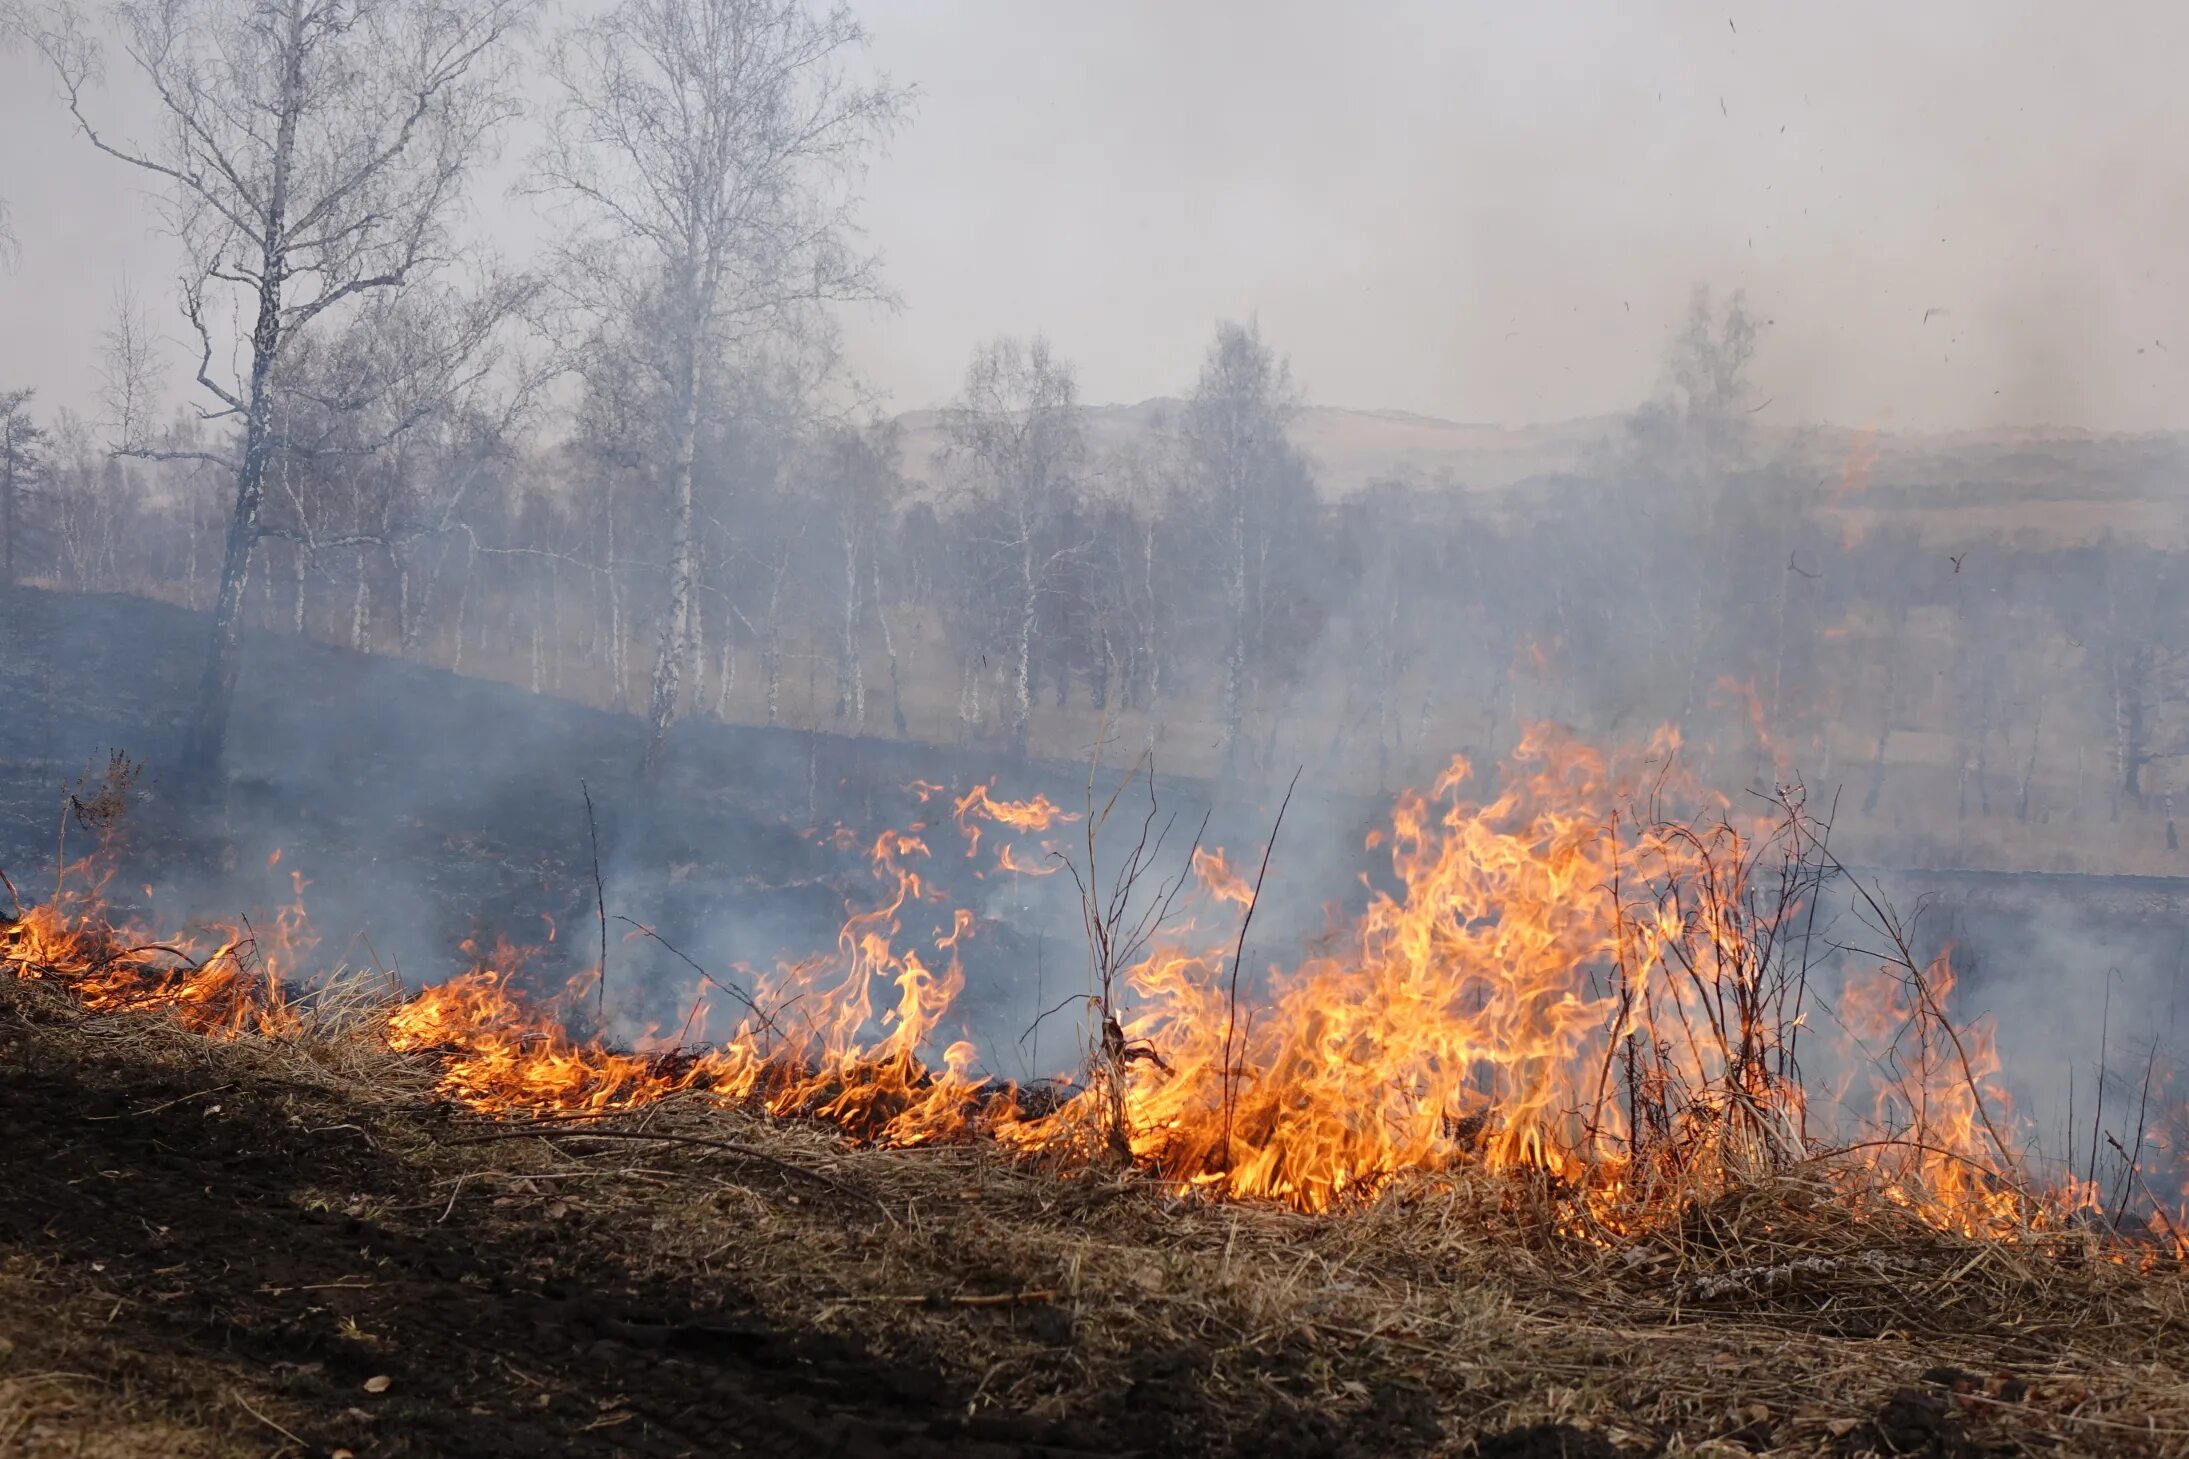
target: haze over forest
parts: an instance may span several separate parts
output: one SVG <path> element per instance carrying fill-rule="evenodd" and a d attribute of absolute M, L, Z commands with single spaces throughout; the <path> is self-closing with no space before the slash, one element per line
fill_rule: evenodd
<path fill-rule="evenodd" d="M 383 47 L 473 40 L 327 81 L 302 109 L 319 204 L 264 238 L 249 157 L 273 147 L 190 69 L 222 44 L 208 0 L 161 0 L 107 17 L 17 0 L 0 76 L 12 262 L 0 288 L 8 576 L 43 588 L 136 594 L 211 613 L 216 630 L 187 758 L 217 764 L 247 632 L 301 635 L 648 717 L 656 756 L 676 723 L 712 720 L 1075 758 L 1101 722 L 1183 771 L 1266 785 L 1297 766 L 1363 794 L 1432 776 L 1455 751 L 1494 760 L 1537 720 L 1617 743 L 1669 724 L 1730 786 L 1846 789 L 1854 844 L 1901 865 L 2174 872 L 2189 733 L 2189 542 L 2180 511 L 2189 296 L 2175 258 L 2189 197 L 2151 140 L 2189 121 L 2166 72 L 2189 18 L 2151 5 L 2098 29 L 2046 7 L 1510 9 L 1392 5 L 1334 27 L 1317 8 L 878 4 L 810 16 L 793 5 L 535 7 L 504 0 L 372 11 Z M 677 70 L 715 12 L 765 14 L 785 119 L 697 195 L 713 141 L 647 130 L 710 80 Z M 438 99 L 416 134 L 386 131 L 411 85 Z M 261 278 L 311 283 L 265 312 Z"/>
<path fill-rule="evenodd" d="M 855 7 L 872 34 L 870 64 L 920 89 L 912 119 L 866 176 L 861 220 L 903 308 L 845 314 L 847 364 L 896 411 L 943 405 L 956 394 L 966 355 L 983 338 L 1044 330 L 1078 367 L 1085 400 L 1127 403 L 1182 390 L 1214 318 L 1258 316 L 1316 403 L 1514 425 L 1618 413 L 1648 392 L 1693 283 L 1746 290 L 1767 318 L 1768 419 L 1916 430 L 2037 425 L 2140 431 L 2189 425 L 2189 349 L 2189 297 L 2173 261 L 2189 198 L 2156 139 L 2181 134 L 2189 106 L 2169 68 L 2189 40 L 2189 18 L 2166 4 L 2115 7 L 2101 26 L 2069 7 L 1964 3 L 1903 7 L 1377 5 L 1336 25 L 1322 6 L 1020 5 L 884 0 Z M 150 300 L 175 272 L 140 181 L 103 165 L 75 136 L 38 57 L 24 47 L 0 56 L 0 196 L 12 201 L 24 252 L 0 299 L 0 378 L 37 383 L 49 404 L 88 409 L 96 397 L 97 328 L 124 278 Z M 533 202 L 505 197 L 540 124 L 520 118 L 471 189 L 468 229 L 517 261 L 534 259 L 551 233 Z M 115 87 L 112 114 L 147 121 L 140 96 Z M 163 307 L 156 319 L 178 346 L 184 332 Z"/>

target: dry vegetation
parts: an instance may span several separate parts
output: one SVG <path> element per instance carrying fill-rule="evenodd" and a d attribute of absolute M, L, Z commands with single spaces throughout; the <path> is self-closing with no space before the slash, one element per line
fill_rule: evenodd
<path fill-rule="evenodd" d="M 1245 1169 L 1133 1139 L 1137 1161 L 1067 1140 L 1019 1157 L 975 1128 L 911 1149 L 882 1149 L 820 1119 L 771 1117 L 721 1082 L 693 1088 L 688 1055 L 636 1058 L 477 1006 L 408 1000 L 377 974 L 294 987 L 271 981 L 279 926 L 261 918 L 240 953 L 116 931 L 96 899 L 1 916 L 0 1013 L 0 1251 L 16 1301 L 0 1312 L 5 1388 L 27 1452 L 411 1454 L 708 1454 L 734 1439 L 760 1451 L 869 1454 L 1266 1453 L 1288 1454 L 2189 1453 L 2189 1404 L 2177 1361 L 2189 1290 L 2164 1244 L 2045 1208 L 1972 1238 L 1890 1202 L 1896 1179 L 1928 1180 L 1917 1136 L 1892 1166 L 1798 1147 L 1742 1163 L 1739 1110 L 1766 1113 L 1787 1089 L 1695 1063 L 1703 1093 L 1747 1092 L 1722 1126 L 1668 1099 L 1652 1166 L 1598 1134 L 1566 1164 L 1488 1157 L 1489 1142 L 1436 1130 L 1436 1158 L 1351 1167 L 1373 1177 L 1320 1213 L 1190 1193 L 1189 1178 Z M 1458 811 L 1450 838 L 1408 832 L 1411 895 L 1387 914 L 1441 919 L 1476 893 L 1494 899 L 1497 926 L 1566 928 L 1526 970 L 1493 937 L 1480 952 L 1451 945 L 1421 976 L 1575 977 L 1572 949 L 1590 947 L 1599 819 Z M 1776 936 L 1744 911 L 1758 856 L 1725 830 L 1692 848 L 1683 919 L 1660 946 L 1714 950 L 1717 983 L 1756 1011 L 1725 1032 L 1765 1038 Z M 92 764 L 66 805 L 72 837 L 115 832 L 139 784 L 127 759 Z M 1939 1047 L 1915 1060 L 1913 1094 L 1945 1100 L 1980 1080 Z M 1190 1040 L 1132 1022 L 1124 1039 L 1159 1037 L 1170 1066 L 1131 1095 L 1189 1090 Z M 1291 1131 L 1284 1112 L 1217 1077 L 1241 1129 Z M 1037 808 L 982 797 L 985 857 L 1001 858 L 1011 825 Z M 1288 1026 L 1271 1006 L 1241 1041 L 1250 1067 L 1268 1069 Z M 400 1053 L 390 1035 L 438 1005 L 475 1016 Z M 859 1073 L 903 1073 L 917 1096 L 944 1076 L 861 1044 Z M 2028 1209 L 2014 1187 L 1966 1181 L 1955 1196 L 1994 1213 Z M 1628 1204 L 1581 1223 L 1604 1171 L 1627 1172 Z M 1337 980 L 1399 978 L 1408 970 L 1332 962 Z M 1682 1087 L 1687 1053 L 1661 1051 L 1666 1088 Z M 1977 1128 L 1947 1166 L 1990 1160 Z M 1316 1097 L 1384 1098 L 1380 1079 Z M 1661 1167 L 1674 1194 L 1631 1197 Z M 466 1059 L 509 1086 L 455 1078 Z"/>
<path fill-rule="evenodd" d="M 900 1151 L 852 1148 L 835 1132 L 681 1096 L 617 1117 L 524 1125 L 480 1120 L 435 1102 L 435 1059 L 387 1053 L 369 999 L 330 1006 L 299 1036 L 211 1041 L 138 1014 L 88 1015 L 49 985 L 5 984 L 3 1089 L 12 1122 L 62 1120 L 17 1151 L 94 1167 L 138 1141 L 164 1149 L 127 1201 L 99 1191 L 126 1170 L 11 1171 L 0 1413 L 24 1453 L 239 1452 L 452 1453 L 463 1422 L 442 1407 L 573 1415 L 555 1452 L 687 1453 L 695 1434 L 642 1376 L 709 1361 L 689 1335 L 737 1330 L 752 1344 L 822 1341 L 837 1362 L 919 1374 L 946 1399 L 887 1441 L 1179 1452 L 1583 1454 L 2189 1452 L 2189 1393 L 2176 1364 L 2189 1293 L 2177 1268 L 2138 1269 L 2076 1233 L 2022 1244 L 1954 1238 L 1906 1218 L 1852 1221 L 1828 1184 L 1801 1168 L 1682 1212 L 1670 1227 L 1610 1246 L 1550 1234 L 1551 1193 L 1523 1176 L 1409 1178 L 1368 1206 L 1313 1217 L 1258 1204 L 1205 1202 L 1115 1168 L 1044 1169 L 983 1144 Z M 574 1289 L 640 1294 L 584 1332 L 525 1331 L 519 1316 Z M 326 1246 L 333 1265 L 282 1278 L 249 1245 L 265 1219 L 299 1224 L 290 1261 Z M 503 1326 L 437 1333 L 418 1309 L 488 1300 Z M 291 1360 L 264 1363 L 267 1292 L 299 1302 L 276 1326 Z M 443 1264 L 458 1247 L 513 1264 L 484 1274 Z M 182 1229 L 230 1209 L 233 1229 Z M 172 1185 L 206 1193 L 176 1210 Z"/>

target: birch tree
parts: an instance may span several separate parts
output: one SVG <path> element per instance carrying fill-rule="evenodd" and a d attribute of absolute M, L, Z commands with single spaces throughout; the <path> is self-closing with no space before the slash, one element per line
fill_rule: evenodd
<path fill-rule="evenodd" d="M 649 765 L 658 766 L 690 672 L 701 564 L 697 453 L 703 415 L 723 364 L 780 331 L 813 324 L 831 303 L 880 297 L 875 264 L 854 246 L 855 184 L 866 162 L 902 118 L 909 96 L 883 79 L 856 79 L 848 69 L 866 34 L 845 8 L 816 13 L 800 0 L 624 0 L 607 13 L 564 34 L 550 57 L 562 99 L 551 142 L 535 159 L 533 187 L 572 206 L 580 225 L 566 256 L 580 305 L 600 313 L 627 312 L 637 289 L 658 326 L 643 358 L 665 386 L 664 442 L 658 467 L 671 500 L 667 586 L 649 692 Z"/>
<path fill-rule="evenodd" d="M 157 180 L 166 222 L 180 245 L 179 302 L 196 343 L 195 381 L 210 398 L 204 417 L 231 427 L 235 449 L 182 452 L 232 471 L 235 483 L 209 646 L 186 754 L 190 764 L 209 770 L 220 759 L 238 675 L 243 597 L 271 460 L 279 449 L 277 405 L 284 357 L 327 316 L 411 285 L 452 260 L 451 228 L 472 169 L 514 107 L 507 90 L 509 38 L 527 19 L 535 0 L 125 0 L 104 12 L 129 73 L 151 100 L 158 122 L 141 138 L 110 127 L 99 116 L 106 52 L 82 6 L 64 2 L 41 10 L 32 35 L 56 75 L 71 115 L 93 148 Z M 174 456 L 164 448 L 125 442 L 127 455 Z"/>
<path fill-rule="evenodd" d="M 1261 629 L 1277 605 L 1285 585 L 1271 582 L 1270 565 L 1277 549 L 1297 539 L 1314 495 L 1306 464 L 1286 433 L 1299 401 L 1287 364 L 1261 338 L 1257 326 L 1220 322 L 1185 413 L 1183 436 L 1221 598 L 1223 669 L 1220 712 L 1222 761 L 1227 772 L 1233 768 L 1248 701 L 1259 666 Z"/>
<path fill-rule="evenodd" d="M 822 432 L 808 465 L 818 502 L 826 514 L 839 561 L 830 565 L 839 587 L 836 595 L 836 721 L 856 735 L 865 731 L 866 699 L 863 642 L 869 618 L 881 623 L 886 644 L 887 626 L 879 593 L 880 563 L 902 487 L 897 467 L 900 450 L 898 426 L 893 422 L 876 420 L 863 426 L 839 425 Z M 901 696 L 897 696 L 894 657 L 892 653 L 892 686 L 895 721 L 902 725 Z"/>
<path fill-rule="evenodd" d="M 992 583 L 1011 685 L 1013 745 L 1021 755 L 1028 748 L 1035 638 L 1044 596 L 1055 588 L 1058 573 L 1075 547 L 1060 537 L 1085 459 L 1084 423 L 1071 366 L 1053 355 L 1045 338 L 1026 342 L 1005 338 L 982 347 L 969 367 L 962 397 L 947 416 L 948 453 L 968 490 L 988 509 L 977 513 L 978 560 Z"/>
<path fill-rule="evenodd" d="M 18 580 L 22 540 L 27 515 L 24 500 L 42 468 L 46 435 L 29 413 L 34 390 L 0 391 L 0 587 L 12 587 Z"/>
<path fill-rule="evenodd" d="M 1753 362 L 1761 324 L 1749 313 L 1743 295 L 1735 291 L 1720 308 L 1706 286 L 1692 293 L 1686 322 L 1668 349 L 1660 396 L 1641 407 L 1629 427 L 1638 472 L 1671 493 L 1670 518 L 1680 524 L 1690 539 L 1676 544 L 1688 564 L 1642 578 L 1691 593 L 1684 625 L 1667 612 L 1660 616 L 1675 629 L 1675 642 L 1665 645 L 1681 665 L 1683 692 L 1675 723 L 1687 729 L 1702 698 L 1706 674 L 1723 650 L 1723 634 L 1711 630 L 1744 626 L 1751 606 L 1727 593 L 1732 533 L 1728 526 L 1741 517 L 1733 488 L 1755 453 Z"/>

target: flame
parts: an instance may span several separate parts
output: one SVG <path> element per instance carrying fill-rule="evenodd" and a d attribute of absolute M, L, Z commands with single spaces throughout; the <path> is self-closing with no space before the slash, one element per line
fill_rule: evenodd
<path fill-rule="evenodd" d="M 1948 947 L 1920 970 L 1886 965 L 1852 973 L 1843 989 L 1839 1013 L 1846 1045 L 1864 1056 L 1853 1062 L 1867 1077 L 1874 1133 L 1866 1168 L 1881 1179 L 1884 1198 L 1913 1210 L 1930 1224 L 1971 1236 L 2007 1234 L 2058 1213 L 2062 1200 L 2035 1209 L 2014 1175 L 2021 1155 L 2007 1144 L 2012 1098 L 1997 1081 L 2002 1068 L 1990 1019 L 1980 1018 L 1955 1026 L 1945 1020 L 1956 979 Z M 2067 1205 L 2085 1205 L 2087 1193 L 2069 1189 L 2061 1191 Z"/>
<path fill-rule="evenodd" d="M 1025 801 L 996 800 L 990 796 L 990 784 L 980 784 L 955 801 L 955 818 L 967 842 L 967 858 L 977 856 L 982 834 L 978 821 L 989 821 L 1021 833 L 1047 830 L 1054 825 L 1079 820 L 1079 814 L 1063 811 L 1040 793 Z"/>
<path fill-rule="evenodd" d="M 1182 1192 L 1281 1201 L 1310 1212 L 1372 1197 L 1402 1173 L 1511 1173 L 1556 1198 L 1561 1230 L 1600 1241 L 1674 1219 L 1691 1202 L 1821 1153 L 1792 1046 L 1804 1022 L 1781 896 L 1785 832 L 1686 779 L 1670 732 L 1617 762 L 1555 730 L 1532 730 L 1489 788 L 1457 757 L 1426 791 L 1406 791 L 1367 845 L 1381 860 L 1364 909 L 1288 968 L 1248 969 L 1184 917 L 1123 973 L 1120 1002 L 1098 1011 L 1095 1052 L 1081 1088 L 1037 1115 L 982 1071 L 976 1046 L 950 1027 L 973 912 L 939 906 L 918 830 L 885 830 L 862 843 L 877 893 L 848 907 L 832 949 L 727 983 L 709 976 L 691 992 L 681 1024 L 615 1043 L 599 1028 L 601 969 L 585 968 L 552 994 L 533 993 L 536 950 L 466 946 L 467 970 L 386 1009 L 378 1033 L 390 1050 L 432 1059 L 441 1096 L 488 1115 L 586 1115 L 688 1096 L 831 1122 L 854 1140 L 907 1147 L 988 1136 L 1015 1150 L 1096 1162 L 1121 1154 Z M 2060 1225 L 2097 1205 L 2072 1179 L 2040 1191 L 2027 1177 L 1990 1023 L 1949 1021 L 1955 972 L 1944 954 L 1927 965 L 1855 969 L 1837 1001 L 1849 1071 L 1830 1107 L 1858 1111 L 1830 1169 L 1852 1216 L 1886 1205 L 1948 1231 L 1997 1240 Z M 0 971 L 63 988 L 88 1010 L 153 1010 L 212 1037 L 293 1037 L 308 1027 L 296 989 L 314 943 L 295 872 L 295 901 L 262 932 L 246 924 L 156 941 L 107 905 L 113 870 L 65 867 L 53 899 L 0 917 Z M 956 802 L 958 823 L 976 849 L 982 822 L 1030 833 L 1073 818 L 1044 799 L 997 801 L 983 785 Z M 1254 893 L 1219 849 L 1192 857 L 1198 891 L 1232 922 Z M 2185 1255 L 2166 1211 L 2153 1208 L 2152 1227 Z"/>
<path fill-rule="evenodd" d="M 929 853 L 919 837 L 890 830 L 873 840 L 869 859 L 886 892 L 879 904 L 846 916 L 834 953 L 783 966 L 759 980 L 725 1042 L 701 1054 L 679 1054 L 677 1039 L 653 1057 L 618 1053 L 599 1040 L 577 1041 L 566 1030 L 597 976 L 583 973 L 558 999 L 535 1005 L 515 992 L 507 968 L 524 960 L 504 950 L 489 965 L 422 993 L 389 1016 L 389 1042 L 398 1050 L 435 1050 L 444 1058 L 443 1093 L 485 1113 L 563 1114 L 635 1106 L 687 1090 L 730 1102 L 757 1101 L 773 1113 L 807 1115 L 836 1123 L 856 1137 L 894 1145 L 965 1136 L 980 1086 L 972 1045 L 959 1039 L 944 1049 L 941 1072 L 929 1071 L 920 1057 L 964 983 L 957 948 L 975 927 L 971 912 L 957 908 L 930 953 L 896 947 L 903 914 L 927 896 L 917 863 Z M 705 1026 L 721 1005 L 702 994 L 685 1026 Z"/>
<path fill-rule="evenodd" d="M 1010 844 L 1006 843 L 998 848 L 996 869 L 1020 875 L 1040 877 L 1052 875 L 1061 870 L 1061 864 L 1054 859 L 1043 861 L 1026 861 Z M 1053 857 L 1055 848 L 1049 843 L 1044 843 L 1043 851 Z"/>
<path fill-rule="evenodd" d="M 1252 903 L 1254 895 L 1252 884 L 1232 870 L 1224 852 L 1219 848 L 1195 848 L 1192 859 L 1192 869 L 1202 889 L 1211 897 L 1244 908 Z M 1373 850 L 1376 842 L 1372 839 L 1369 848 Z M 1373 838 L 1381 833 L 1370 833 Z"/>
<path fill-rule="evenodd" d="M 1606 1059 L 1630 1033 L 1651 1040 L 1660 1083 L 1689 1092 L 1683 1112 L 1736 1095 L 1769 1107 L 1779 1097 L 1765 1072 L 1771 1035 L 1759 1028 L 1725 1031 L 1695 982 L 1674 975 L 1690 963 L 1730 967 L 1743 957 L 1733 887 L 1715 884 L 1691 906 L 1652 897 L 1669 880 L 1706 878 L 1712 852 L 1732 850 L 1730 826 L 1718 840 L 1636 828 L 1617 819 L 1604 759 L 1562 737 L 1538 731 L 1516 752 L 1517 779 L 1486 804 L 1459 797 L 1471 767 L 1456 758 L 1428 795 L 1409 791 L 1395 808 L 1388 851 L 1394 887 L 1379 889 L 1339 947 L 1274 978 L 1268 1004 L 1244 1021 L 1220 952 L 1161 951 L 1130 972 L 1139 1012 L 1121 1028 L 1127 1045 L 1160 1049 L 1164 1061 L 1134 1060 L 1123 1073 L 1125 1120 L 1133 1152 L 1168 1176 L 1236 1196 L 1273 1196 L 1316 1210 L 1404 1171 L 1477 1163 L 1492 1171 L 1525 1167 L 1577 1179 L 1593 1162 L 1625 1162 L 1639 1140 L 1611 1086 Z M 1012 1129 L 1006 1138 L 1036 1146 L 1066 1139 L 1100 1108 L 1079 1100 L 1041 1122 Z M 1237 902 L 1243 885 L 1217 857 L 1199 867 L 1215 895 Z M 1711 1035 L 1668 1036 L 1684 1019 Z"/>
<path fill-rule="evenodd" d="M 62 867 L 53 899 L 0 917 L 0 964 L 22 980 L 54 983 L 92 1012 L 146 1011 L 163 1013 L 195 1032 L 219 1036 L 276 1035 L 293 1031 L 296 1018 L 284 984 L 285 972 L 309 955 L 316 942 L 302 911 L 303 878 L 291 874 L 297 903 L 279 913 L 265 935 L 247 925 L 216 924 L 200 932 L 159 937 L 127 921 L 110 922 L 105 911 L 115 868 L 86 859 Z"/>

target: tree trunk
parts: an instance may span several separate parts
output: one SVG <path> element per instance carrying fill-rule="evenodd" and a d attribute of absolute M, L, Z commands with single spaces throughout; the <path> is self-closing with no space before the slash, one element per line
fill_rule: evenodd
<path fill-rule="evenodd" d="M 465 561 L 453 626 L 451 673 L 461 673 L 467 618 L 477 554 L 474 546 L 467 536 Z"/>
<path fill-rule="evenodd" d="M 2144 747 L 2145 734 L 2143 702 L 2139 694 L 2131 693 L 2122 700 L 2118 710 L 2120 725 L 2120 742 L 2119 751 L 2122 769 L 2122 791 L 2132 804 L 2140 804 L 2142 796 L 2140 780 L 2141 769 L 2147 757 Z"/>
<path fill-rule="evenodd" d="M 0 507 L 0 533 L 4 533 L 4 543 L 0 543 L 0 586 L 12 587 L 17 582 L 17 565 L 18 521 L 16 443 L 11 439 L 0 440 L 0 474 Z"/>
<path fill-rule="evenodd" d="M 370 636 L 369 632 L 370 602 L 366 549 L 361 545 L 355 549 L 354 563 L 356 579 L 351 618 L 350 647 L 360 653 L 370 651 Z"/>
<path fill-rule="evenodd" d="M 613 683 L 610 709 L 618 714 L 627 712 L 629 707 L 629 674 L 627 637 L 624 622 L 623 588 L 618 574 L 615 550 L 614 514 L 612 499 L 606 517 L 607 569 L 607 591 L 609 604 L 608 667 Z"/>
<path fill-rule="evenodd" d="M 1014 713 L 1013 742 L 1016 752 L 1023 756 L 1028 749 L 1032 692 L 1031 681 L 1031 661 L 1037 605 L 1031 564 L 1029 560 L 1024 567 L 1023 594 L 1014 665 Z"/>
<path fill-rule="evenodd" d="M 247 583 L 250 557 L 258 539 L 257 529 L 270 441 L 270 395 L 266 386 L 278 340 L 278 283 L 261 290 L 260 322 L 253 336 L 252 403 L 247 415 L 243 462 L 238 477 L 236 502 L 228 529 L 206 661 L 185 759 L 195 769 L 209 773 L 219 768 L 240 669 L 240 641 L 244 593 Z"/>
<path fill-rule="evenodd" d="M 205 667 L 184 759 L 191 768 L 210 774 L 220 765 L 240 669 L 240 635 L 250 556 L 258 540 L 258 523 L 272 438 L 272 371 L 282 343 L 282 291 L 288 264 L 285 235 L 289 186 L 303 86 L 303 8 L 291 7 L 272 171 L 260 240 L 258 306 L 251 339 L 252 356 L 245 403 L 245 434 L 234 506 L 230 518 Z"/>
<path fill-rule="evenodd" d="M 872 560 L 872 569 L 874 577 L 873 598 L 890 675 L 893 727 L 898 739 L 908 738 L 908 726 L 903 706 L 899 664 L 888 619 L 887 602 L 883 595 L 880 577 L 880 553 L 875 553 Z"/>
<path fill-rule="evenodd" d="M 2029 751 L 2024 764 L 2017 795 L 2017 819 L 2026 822 L 2029 818 L 2031 806 L 2031 789 L 2038 760 L 2043 720 L 2043 700 L 2040 696 L 2036 702 L 2036 714 L 2032 725 Z"/>
<path fill-rule="evenodd" d="M 1232 502 L 1230 556 L 1227 587 L 1227 606 L 1230 625 L 1221 711 L 1222 723 L 1221 768 L 1228 775 L 1233 768 L 1242 723 L 1247 644 L 1246 639 L 1248 594 L 1244 490 L 1236 491 Z"/>
<path fill-rule="evenodd" d="M 1158 636 L 1160 629 L 1160 615 L 1156 587 L 1156 512 L 1150 510 L 1143 538 L 1143 572 L 1147 614 L 1145 651 L 1147 660 L 1145 675 L 1147 709 L 1152 719 L 1159 711 L 1162 664 Z"/>
<path fill-rule="evenodd" d="M 697 578 L 698 546 L 696 519 L 696 440 L 698 421 L 698 339 L 695 332 L 685 339 L 678 388 L 679 396 L 674 458 L 674 530 L 668 602 L 657 649 L 649 696 L 650 739 L 644 762 L 648 771 L 659 771 L 666 750 L 666 737 L 678 710 L 684 657 L 690 649 L 693 598 Z M 696 331 L 696 320 L 686 326 Z"/>
<path fill-rule="evenodd" d="M 762 650 L 765 701 L 764 714 L 765 724 L 770 727 L 778 725 L 780 714 L 780 694 L 782 678 L 782 654 L 778 626 L 771 617 Z"/>
<path fill-rule="evenodd" d="M 849 722 L 852 733 L 862 732 L 864 727 L 864 689 L 858 630 L 861 613 L 861 587 L 856 537 L 847 532 L 845 542 L 846 570 L 837 675 L 837 720 Z"/>
<path fill-rule="evenodd" d="M 695 599 L 691 620 L 691 632 L 685 655 L 692 677 L 690 700 L 695 713 L 706 700 L 704 637 L 705 610 Z"/>
<path fill-rule="evenodd" d="M 548 624 L 550 663 L 549 683 L 552 691 L 559 696 L 563 688 L 563 647 L 565 635 L 561 625 L 560 596 L 560 564 L 551 558 L 549 566 L 548 605 Z"/>

